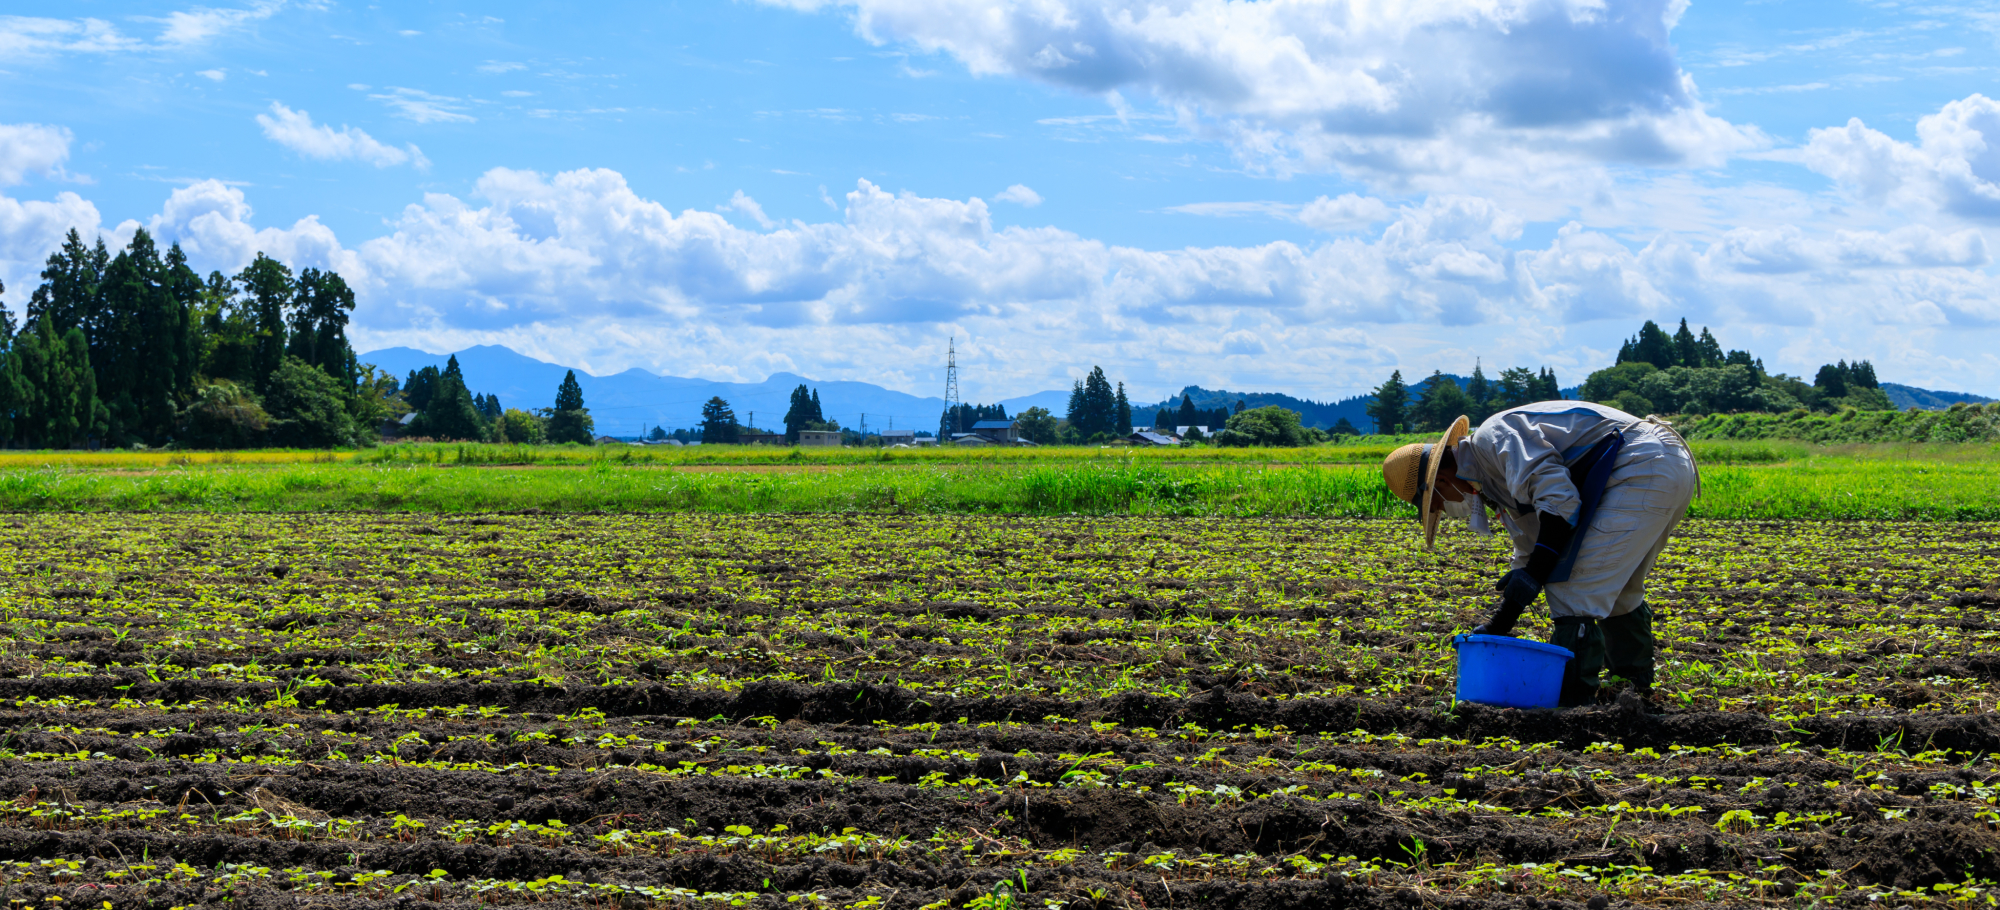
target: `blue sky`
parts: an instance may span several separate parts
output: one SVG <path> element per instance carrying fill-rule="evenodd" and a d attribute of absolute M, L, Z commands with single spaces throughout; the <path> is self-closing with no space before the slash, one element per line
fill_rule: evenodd
<path fill-rule="evenodd" d="M 217 5 L 16 1 L 0 19 L 0 276 L 18 313 L 52 244 L 72 225 L 119 242 L 140 225 L 185 245 L 198 267 L 235 271 L 259 250 L 344 273 L 362 292 L 354 333 L 362 346 L 447 350 L 489 342 L 604 373 L 631 368 L 748 381 L 781 370 L 934 394 L 945 339 L 958 337 L 969 397 L 993 399 L 1064 385 L 1095 363 L 1152 398 L 1192 383 L 1332 398 L 1363 391 L 1388 373 L 1550 364 L 1570 383 L 1602 364 L 1641 319 L 1690 320 L 1794 373 L 1835 357 L 1872 358 L 1885 379 L 2000 394 L 2000 287 L 1987 241 L 2000 213 L 2000 11 L 1947 3 L 1442 0 L 1407 5 L 1306 1 L 1136 3 L 1119 0 L 812 0 L 574 5 L 255 2 Z"/>

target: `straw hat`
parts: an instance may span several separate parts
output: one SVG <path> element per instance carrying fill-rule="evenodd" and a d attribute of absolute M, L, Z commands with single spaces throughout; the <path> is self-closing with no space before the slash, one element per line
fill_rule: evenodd
<path fill-rule="evenodd" d="M 1434 489 L 1441 462 L 1438 453 L 1458 443 L 1469 433 L 1469 418 L 1460 415 L 1451 425 L 1435 445 L 1414 443 L 1400 447 L 1388 455 L 1383 466 L 1385 480 L 1394 495 L 1418 507 L 1427 549 L 1433 545 L 1441 513 L 1431 508 L 1433 497 L 1429 494 Z"/>

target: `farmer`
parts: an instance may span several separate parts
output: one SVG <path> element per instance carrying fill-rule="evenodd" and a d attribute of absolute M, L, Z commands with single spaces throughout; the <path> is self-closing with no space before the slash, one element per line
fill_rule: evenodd
<path fill-rule="evenodd" d="M 1549 641 L 1574 653 L 1565 670 L 1560 704 L 1572 706 L 1594 701 L 1603 668 L 1650 696 L 1655 651 L 1651 612 L 1643 596 L 1646 578 L 1699 488 L 1699 475 L 1687 444 L 1668 424 L 1655 417 L 1639 418 L 1604 405 L 1574 401 L 1547 401 L 1496 412 L 1467 436 L 1468 420 L 1461 415 L 1436 444 L 1408 444 L 1393 451 L 1384 462 L 1385 479 L 1393 494 L 1419 507 L 1426 548 L 1432 546 L 1441 514 L 1468 521 L 1476 533 L 1491 534 L 1487 509 L 1495 511 L 1515 544 L 1510 570 L 1495 583 L 1502 599 L 1492 617 L 1472 632 L 1509 637 L 1524 608 L 1545 592 L 1554 627 Z"/>

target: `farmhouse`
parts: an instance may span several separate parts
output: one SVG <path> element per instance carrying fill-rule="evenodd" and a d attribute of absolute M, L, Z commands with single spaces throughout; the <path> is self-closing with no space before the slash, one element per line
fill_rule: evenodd
<path fill-rule="evenodd" d="M 1136 431 L 1127 437 L 1128 441 L 1135 445 L 1158 446 L 1171 446 L 1178 445 L 1179 439 L 1172 435 L 1149 431 Z"/>
<path fill-rule="evenodd" d="M 1014 420 L 982 420 L 973 424 L 970 435 L 978 437 L 987 442 L 1000 443 L 1014 443 L 1020 440 L 1018 425 Z"/>
<path fill-rule="evenodd" d="M 800 430 L 798 445 L 802 447 L 838 447 L 842 445 L 841 432 L 837 430 Z"/>

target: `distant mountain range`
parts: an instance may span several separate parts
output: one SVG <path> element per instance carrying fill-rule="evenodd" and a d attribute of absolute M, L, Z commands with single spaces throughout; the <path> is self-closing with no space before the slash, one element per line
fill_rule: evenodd
<path fill-rule="evenodd" d="M 635 368 L 606 377 L 575 371 L 600 434 L 634 437 L 657 425 L 670 429 L 696 426 L 702 404 L 716 395 L 729 402 L 741 421 L 765 428 L 779 428 L 793 389 L 802 383 L 819 391 L 824 414 L 845 427 L 859 427 L 865 414 L 868 429 L 902 428 L 935 431 L 944 408 L 943 398 L 916 396 L 857 381 L 815 381 L 792 373 L 777 373 L 756 384 L 664 376 Z M 503 346 L 486 345 L 455 352 L 472 392 L 496 395 L 504 407 L 530 409 L 550 406 L 567 367 L 530 358 Z M 1232 407 L 1241 399 L 1249 408 L 1278 405 L 1300 412 L 1304 424 L 1327 429 L 1343 418 L 1365 432 L 1373 426 L 1366 414 L 1370 394 L 1321 403 L 1281 393 L 1214 390 L 1191 385 L 1163 402 L 1133 405 L 1135 423 L 1146 426 L 1160 408 L 1177 408 L 1182 395 L 1192 395 L 1198 408 Z M 1984 403 L 1995 399 L 1960 393 L 1925 390 L 1895 383 L 1881 384 L 1896 408 L 1944 409 L 1957 402 Z M 358 358 L 402 378 L 423 366 L 443 366 L 449 356 L 399 346 L 365 353 Z M 1069 390 L 1049 390 L 999 401 L 1010 415 L 1039 405 L 1062 417 L 1067 407 Z M 1468 378 L 1445 374 L 1464 386 Z M 1573 397 L 1577 390 L 1569 387 L 1563 394 Z"/>
<path fill-rule="evenodd" d="M 1944 410 L 1957 403 L 1985 404 L 1996 399 L 1962 393 L 1927 390 L 1900 384 L 1883 382 L 1880 386 L 1898 410 L 1914 407 L 1925 410 Z"/>
<path fill-rule="evenodd" d="M 1281 393 L 1211 390 L 1190 384 L 1177 395 L 1158 403 L 1133 405 L 1135 423 L 1146 426 L 1160 409 L 1177 409 L 1183 396 L 1192 396 L 1195 407 L 1202 409 L 1233 408 L 1241 400 L 1248 409 L 1276 405 L 1298 412 L 1304 425 L 1311 427 L 1330 428 L 1343 418 L 1365 433 L 1373 426 L 1366 414 L 1366 407 L 1373 399 L 1373 395 L 1357 396 L 1332 402 L 1316 402 Z M 1066 396 L 1063 406 L 1067 406 Z"/>
<path fill-rule="evenodd" d="M 824 415 L 845 427 L 859 427 L 864 416 L 870 431 L 891 427 L 935 431 L 945 407 L 942 397 L 920 397 L 857 381 L 820 382 L 790 373 L 777 373 L 758 383 L 739 383 L 665 376 L 635 368 L 606 377 L 575 370 L 599 434 L 637 437 L 655 425 L 671 429 L 697 426 L 701 405 L 716 395 L 729 402 L 740 421 L 765 428 L 781 428 L 792 390 L 802 383 L 819 391 Z M 485 345 L 455 352 L 471 392 L 496 395 L 504 407 L 528 409 L 549 407 L 568 367 L 525 356 L 503 346 Z M 371 363 L 401 379 L 413 370 L 445 364 L 449 356 L 398 346 L 358 355 L 361 362 Z M 1064 389 L 1002 400 L 1010 415 L 1032 406 L 1043 406 L 1060 415 L 1066 410 L 1069 392 Z"/>

